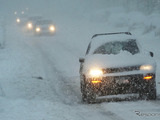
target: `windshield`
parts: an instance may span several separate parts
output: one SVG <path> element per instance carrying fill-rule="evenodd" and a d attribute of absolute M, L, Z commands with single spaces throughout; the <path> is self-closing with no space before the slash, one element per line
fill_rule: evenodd
<path fill-rule="evenodd" d="M 128 40 L 126 41 L 122 41 L 122 42 L 120 41 L 108 42 L 102 45 L 95 50 L 93 54 L 109 54 L 107 55 L 113 54 L 115 55 L 120 53 L 122 51 L 126 51 L 132 54 L 133 55 L 139 53 L 139 50 L 137 45 L 136 40 Z"/>

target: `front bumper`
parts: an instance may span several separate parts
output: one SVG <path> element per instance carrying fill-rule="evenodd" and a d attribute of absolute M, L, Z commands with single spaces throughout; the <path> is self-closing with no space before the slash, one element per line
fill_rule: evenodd
<path fill-rule="evenodd" d="M 131 75 L 117 76 L 97 78 L 89 78 L 85 81 L 87 81 L 87 86 L 89 86 L 92 90 L 95 93 L 99 96 L 111 95 L 124 94 L 139 93 L 141 91 L 145 91 L 146 93 L 148 89 L 149 91 L 150 86 L 155 86 L 155 74 L 151 73 L 150 74 L 146 74 L 152 76 L 152 79 L 148 80 L 146 80 L 144 79 L 144 75 L 142 74 Z M 94 80 L 100 80 L 101 82 L 95 84 L 91 82 Z"/>

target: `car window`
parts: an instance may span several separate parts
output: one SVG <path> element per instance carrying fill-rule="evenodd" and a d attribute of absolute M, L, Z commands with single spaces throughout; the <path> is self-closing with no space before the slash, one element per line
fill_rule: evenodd
<path fill-rule="evenodd" d="M 109 54 L 107 55 L 113 54 L 115 55 L 120 53 L 122 51 L 126 51 L 132 54 L 133 55 L 139 53 L 139 49 L 137 45 L 136 40 L 129 40 L 125 41 L 120 41 L 108 42 L 102 45 L 96 49 L 93 53 L 94 54 Z"/>

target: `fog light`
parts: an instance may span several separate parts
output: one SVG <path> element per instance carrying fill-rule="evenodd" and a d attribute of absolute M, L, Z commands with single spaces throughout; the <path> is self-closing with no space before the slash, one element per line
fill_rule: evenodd
<path fill-rule="evenodd" d="M 153 76 L 145 76 L 144 78 L 145 80 L 149 80 L 153 78 Z"/>
<path fill-rule="evenodd" d="M 101 81 L 99 80 L 93 80 L 92 83 L 94 84 L 101 83 Z"/>

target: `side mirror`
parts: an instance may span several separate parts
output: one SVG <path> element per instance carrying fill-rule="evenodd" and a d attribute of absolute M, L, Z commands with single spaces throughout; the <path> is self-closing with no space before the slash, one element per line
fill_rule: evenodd
<path fill-rule="evenodd" d="M 79 62 L 82 63 L 84 63 L 85 59 L 83 58 L 79 58 Z"/>
<path fill-rule="evenodd" d="M 153 52 L 149 52 L 151 57 L 155 56 L 154 55 L 154 53 Z"/>

